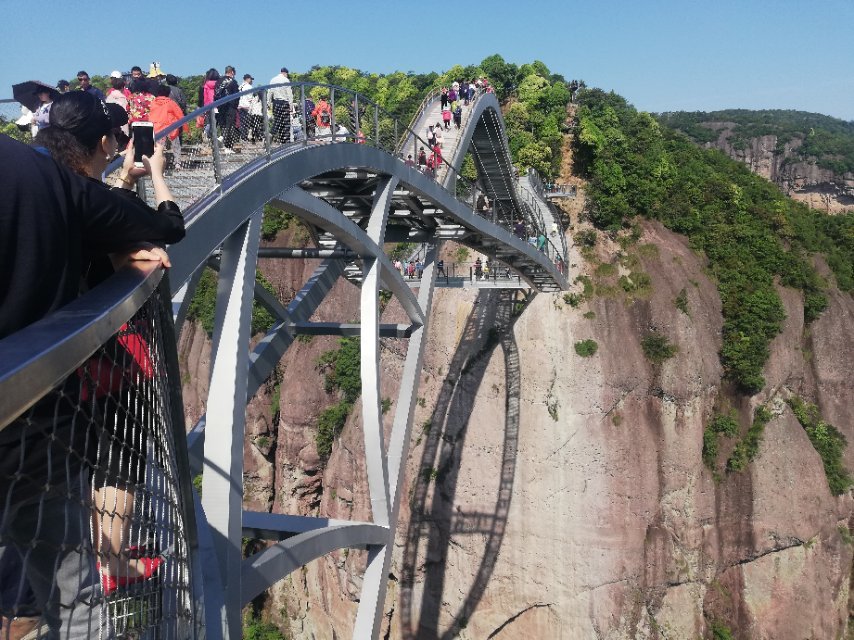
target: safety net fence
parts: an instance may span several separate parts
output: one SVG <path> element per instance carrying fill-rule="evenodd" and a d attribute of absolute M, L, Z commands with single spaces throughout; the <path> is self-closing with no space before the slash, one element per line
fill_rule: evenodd
<path fill-rule="evenodd" d="M 0 433 L 0 600 L 3 638 L 194 638 L 197 617 L 191 578 L 192 506 L 186 474 L 183 418 L 172 325 L 171 305 L 165 280 L 118 330 L 51 389 L 18 417 L 4 416 Z M 0 393 L 22 393 L 14 385 L 0 377 Z"/>

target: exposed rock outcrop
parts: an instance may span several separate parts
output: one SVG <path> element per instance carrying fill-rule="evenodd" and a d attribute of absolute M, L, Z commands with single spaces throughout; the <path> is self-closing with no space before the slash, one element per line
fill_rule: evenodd
<path fill-rule="evenodd" d="M 775 183 L 789 196 L 804 203 L 813 208 L 830 213 L 836 213 L 854 209 L 854 173 L 838 174 L 801 158 L 796 152 L 803 141 L 798 137 L 781 144 L 776 135 L 766 135 L 750 139 L 748 145 L 734 145 L 730 138 L 734 123 L 703 123 L 708 127 L 720 132 L 718 139 L 704 146 L 719 149 L 734 159 L 746 164 L 753 172 Z"/>

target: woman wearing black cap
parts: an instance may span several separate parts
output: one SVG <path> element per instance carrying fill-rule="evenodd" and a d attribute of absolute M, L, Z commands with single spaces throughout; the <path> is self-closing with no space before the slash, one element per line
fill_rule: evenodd
<path fill-rule="evenodd" d="M 131 447 L 132 434 L 125 432 L 139 426 L 139 419 L 127 409 L 140 404 L 132 398 L 118 396 L 119 390 L 101 390 L 96 379 L 96 395 L 104 422 L 97 446 L 94 477 L 96 530 L 94 544 L 99 555 L 102 584 L 106 596 L 118 588 L 150 578 L 162 561 L 159 557 L 147 557 L 129 548 L 128 540 L 136 486 L 144 482 L 146 441 L 144 430 Z M 118 151 L 122 125 L 127 124 L 127 113 L 118 105 L 105 103 L 86 92 L 73 92 L 59 97 L 52 105 L 49 126 L 36 141 L 57 161 L 65 164 L 77 173 L 97 181 Z M 124 163 L 114 187 L 129 197 L 137 198 L 130 190 L 141 175 L 150 175 L 158 211 L 149 208 L 152 214 L 179 212 L 163 176 L 165 161 L 162 144 L 158 144 L 152 158 L 143 156 L 144 168 L 134 168 L 133 143 L 126 150 Z M 112 264 L 106 260 L 94 260 L 88 269 L 85 285 L 91 287 L 104 280 L 126 259 L 149 259 L 163 250 L 154 248 L 135 252 L 130 256 L 111 256 Z M 106 365 L 98 359 L 94 367 L 96 371 L 116 364 Z M 120 353 L 122 348 L 114 343 L 108 350 Z M 124 389 L 123 396 L 133 395 L 133 389 Z"/>

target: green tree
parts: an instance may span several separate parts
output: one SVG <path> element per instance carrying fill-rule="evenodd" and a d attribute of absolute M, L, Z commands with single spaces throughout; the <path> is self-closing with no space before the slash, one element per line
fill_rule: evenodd
<path fill-rule="evenodd" d="M 518 69 L 514 64 L 505 62 L 499 54 L 495 54 L 486 58 L 480 63 L 480 67 L 491 83 L 495 90 L 497 98 L 500 100 L 506 99 L 512 89 L 516 86 Z"/>
<path fill-rule="evenodd" d="M 526 104 L 538 106 L 541 98 L 546 95 L 548 86 L 548 81 L 544 78 L 538 75 L 529 75 L 522 80 L 517 90 L 518 99 Z"/>
<path fill-rule="evenodd" d="M 551 148 L 544 144 L 535 142 L 520 149 L 518 153 L 518 161 L 524 168 L 531 167 L 538 171 L 542 175 L 547 176 L 551 176 L 551 168 L 552 152 Z"/>

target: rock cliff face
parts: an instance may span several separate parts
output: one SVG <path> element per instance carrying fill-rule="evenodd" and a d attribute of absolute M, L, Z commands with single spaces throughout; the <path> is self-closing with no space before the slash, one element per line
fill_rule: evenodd
<path fill-rule="evenodd" d="M 837 213 L 854 208 L 854 174 L 846 173 L 841 175 L 800 159 L 794 152 L 802 143 L 798 137 L 780 146 L 776 135 L 767 135 L 751 139 L 744 148 L 734 146 L 730 139 L 734 123 L 705 123 L 708 127 L 720 132 L 718 140 L 706 144 L 706 148 L 717 148 L 736 160 L 744 163 L 755 173 L 777 184 L 787 195 L 812 207 L 830 213 Z"/>
<path fill-rule="evenodd" d="M 819 456 L 783 400 L 792 392 L 818 404 L 825 419 L 854 441 L 851 421 L 854 302 L 850 296 L 831 289 L 828 310 L 808 328 L 803 327 L 800 294 L 780 289 L 788 315 L 783 333 L 773 341 L 764 390 L 752 398 L 740 397 L 724 384 L 718 354 L 722 320 L 717 290 L 684 239 L 653 223 L 644 223 L 642 243 L 658 247 L 638 258 L 652 282 L 649 294 L 632 299 L 607 291 L 574 310 L 558 295 L 540 294 L 525 302 L 497 292 L 439 289 L 435 296 L 410 453 L 382 638 L 710 638 L 714 629 L 729 628 L 735 637 L 787 640 L 842 637 L 847 629 L 852 558 L 852 497 L 831 497 Z M 315 417 L 334 398 L 324 390 L 315 358 L 336 345 L 331 337 L 295 342 L 280 366 L 282 387 L 279 417 L 258 397 L 250 404 L 246 456 L 247 501 L 258 509 L 356 519 L 370 519 L 358 404 L 324 465 L 314 445 Z M 265 603 L 269 615 L 296 638 L 350 638 L 366 553 L 340 551 L 308 565 L 272 589 Z M 760 403 L 772 411 L 757 458 L 741 473 L 724 472 L 718 481 L 702 462 L 703 431 L 713 413 L 731 408 L 739 415 L 743 433 Z M 298 288 L 313 265 L 271 262 L 260 267 L 287 300 L 289 290 Z M 382 351 L 384 397 L 395 398 L 405 345 L 386 339 Z M 666 336 L 680 351 L 658 366 L 648 362 L 640 340 L 652 330 Z M 358 309 L 357 289 L 342 282 L 314 319 L 340 318 L 340 308 Z M 185 359 L 205 360 L 202 337 L 187 331 L 181 342 Z M 599 350 L 591 357 L 579 357 L 572 345 L 583 339 L 595 339 Z M 609 261 L 618 247 L 600 244 L 598 260 Z M 394 301 L 385 311 L 384 322 L 403 317 Z M 673 303 L 684 289 L 688 314 Z M 845 466 L 854 469 L 854 448 L 847 448 Z M 585 261 L 574 254 L 576 274 Z"/>

